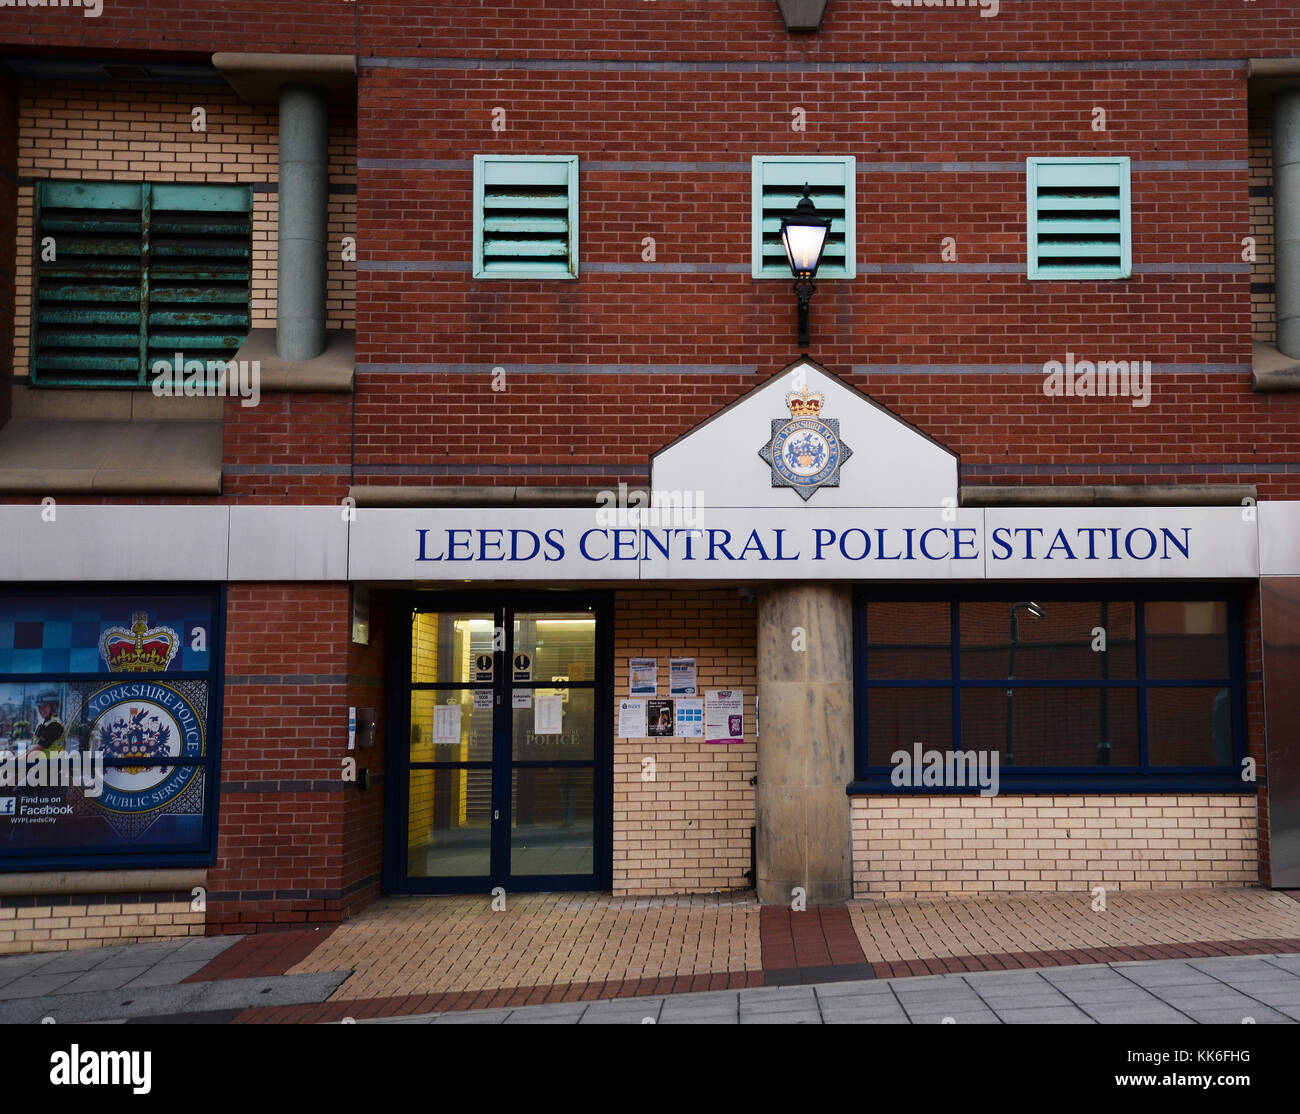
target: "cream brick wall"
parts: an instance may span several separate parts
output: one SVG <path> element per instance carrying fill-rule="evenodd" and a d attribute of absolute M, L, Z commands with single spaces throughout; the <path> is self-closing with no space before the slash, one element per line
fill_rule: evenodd
<path fill-rule="evenodd" d="M 31 316 L 33 188 L 29 180 L 45 178 L 125 181 L 234 183 L 270 187 L 253 192 L 252 327 L 275 327 L 277 234 L 278 114 L 274 106 L 247 105 L 222 85 L 174 86 L 94 83 L 28 83 L 20 100 L 18 170 L 20 179 L 16 244 L 15 375 L 28 374 Z M 330 192 L 328 206 L 327 329 L 354 329 L 355 263 L 342 258 L 342 237 L 355 235 L 355 193 Z M 331 187 L 356 187 L 356 124 L 333 121 L 330 128 L 329 165 Z M 193 132 L 191 110 L 198 105 L 206 110 L 206 132 Z"/>
<path fill-rule="evenodd" d="M 613 892 L 617 895 L 685 893 L 746 887 L 750 858 L 750 828 L 754 821 L 754 789 L 750 782 L 756 771 L 757 751 L 754 728 L 756 610 L 753 601 L 743 601 L 733 589 L 619 591 L 615 603 L 615 701 L 628 695 L 630 657 L 657 657 L 659 665 L 659 695 L 667 698 L 669 657 L 696 657 L 701 697 L 705 688 L 743 688 L 746 738 L 742 744 L 711 745 L 699 740 L 657 740 L 615 739 L 613 819 Z M 642 781 L 642 757 L 655 758 L 655 781 Z"/>
<path fill-rule="evenodd" d="M 189 900 L 125 901 L 89 904 L 65 903 L 55 898 L 48 904 L 18 906 L 0 896 L 0 954 L 59 951 L 191 936 L 204 936 L 204 913 L 192 911 Z"/>
<path fill-rule="evenodd" d="M 1015 892 L 1079 891 L 1099 886 L 1116 889 L 1168 889 L 1258 885 L 1256 798 L 1248 795 L 1072 796 L 1021 795 L 993 797 L 884 795 L 853 798 L 854 893 L 858 898 L 903 898 Z"/>
<path fill-rule="evenodd" d="M 1256 262 L 1251 265 L 1251 283 L 1271 283 L 1275 282 L 1274 263 L 1274 207 L 1272 197 L 1250 197 L 1250 235 L 1256 239 Z M 1272 167 L 1272 131 L 1270 114 L 1265 110 L 1252 113 L 1249 122 L 1249 186 L 1254 187 L 1269 187 L 1273 186 Z M 1251 303 L 1253 340 L 1273 344 L 1276 336 L 1276 297 L 1270 293 L 1252 293 Z"/>

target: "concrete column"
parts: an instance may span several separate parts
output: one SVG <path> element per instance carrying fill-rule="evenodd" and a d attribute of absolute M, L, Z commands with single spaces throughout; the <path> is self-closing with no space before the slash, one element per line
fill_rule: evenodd
<path fill-rule="evenodd" d="M 804 886 L 809 904 L 841 902 L 852 898 L 852 863 L 849 801 L 845 790 L 853 775 L 853 696 L 852 593 L 849 587 L 830 584 L 780 584 L 761 588 L 758 597 L 757 688 L 761 711 L 756 802 L 757 893 L 760 902 L 789 904 L 793 887 Z M 805 634 L 805 649 L 793 648 L 800 628 Z"/>
<path fill-rule="evenodd" d="M 1300 88 L 1288 88 L 1276 94 L 1273 110 L 1273 160 L 1276 312 L 1277 320 L 1277 348 L 1286 356 L 1300 360 Z"/>
<path fill-rule="evenodd" d="M 325 347 L 328 173 L 328 116 L 325 90 L 316 86 L 286 85 L 279 94 L 279 192 L 277 354 L 284 360 L 310 360 L 320 355 Z"/>

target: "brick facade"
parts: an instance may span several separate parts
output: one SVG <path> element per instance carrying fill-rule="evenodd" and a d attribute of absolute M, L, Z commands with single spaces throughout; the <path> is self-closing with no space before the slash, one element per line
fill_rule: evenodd
<path fill-rule="evenodd" d="M 1148 797 L 1087 794 L 1067 796 L 862 796 L 853 800 L 854 895 L 860 898 L 956 897 L 962 894 L 1091 890 L 1099 885 L 1109 890 L 1198 888 L 1258 884 L 1255 798 L 1247 795 L 1164 795 Z"/>
<path fill-rule="evenodd" d="M 618 591 L 615 603 L 615 699 L 628 694 L 630 657 L 657 657 L 660 694 L 668 695 L 667 670 L 669 657 L 695 657 L 699 689 L 744 689 L 745 742 L 712 745 L 697 739 L 615 739 L 613 888 L 616 894 L 664 894 L 745 888 L 750 867 L 750 829 L 754 822 L 754 790 L 750 783 L 758 768 L 754 716 L 755 684 L 755 604 L 739 597 L 734 589 Z M 653 781 L 643 778 L 645 757 L 655 760 Z"/>
<path fill-rule="evenodd" d="M 176 503 L 338 504 L 355 485 L 609 485 L 646 482 L 651 455 L 789 363 L 796 353 L 790 283 L 750 278 L 751 158 L 755 155 L 854 155 L 859 277 L 818 283 L 809 356 L 958 455 L 962 485 L 1256 484 L 1260 499 L 1300 499 L 1295 443 L 1300 396 L 1251 390 L 1252 341 L 1271 341 L 1274 328 L 1271 121 L 1247 101 L 1247 59 L 1300 54 L 1300 13 L 1292 0 L 1227 5 L 1119 0 L 1072 6 L 1008 1 L 997 16 L 836 0 L 817 35 L 787 35 L 772 0 L 496 2 L 463 6 L 339 0 L 164 0 L 145 6 L 109 2 L 98 20 L 68 8 L 5 17 L 6 51 L 14 55 L 207 64 L 214 51 L 338 55 L 358 59 L 356 109 L 331 114 L 327 327 L 355 332 L 357 373 L 351 393 L 265 392 L 258 407 L 224 404 L 221 495 Z M 373 592 L 371 644 L 352 645 L 347 584 L 238 583 L 228 586 L 218 852 L 208 875 L 207 931 L 232 932 L 343 918 L 381 891 L 388 674 L 382 591 Z M 1116 886 L 1244 885 L 1269 880 L 1268 797 L 1244 797 L 855 798 L 855 884 L 860 897 Z M 278 110 L 246 103 L 224 84 L 20 80 L 0 82 L 0 339 L 0 425 L 29 366 L 34 182 L 46 178 L 237 182 L 253 185 L 253 327 L 276 325 Z M 615 697 L 626 694 L 630 656 L 696 656 L 702 688 L 744 688 L 747 737 L 742 745 L 614 740 L 613 891 L 630 896 L 744 887 L 754 821 L 756 608 L 731 586 L 615 590 Z M 578 282 L 472 279 L 472 157 L 476 154 L 572 154 L 581 160 Z M 1134 277 L 1122 282 L 1029 282 L 1025 276 L 1025 158 L 1074 154 L 1131 158 Z M 115 906 L 0 903 L 0 947 L 193 932 L 197 917 L 176 894 Z M 1070 352 L 1081 358 L 1149 360 L 1156 368 L 1149 408 L 1120 399 L 1045 398 L 1040 367 Z M 1247 744 L 1265 783 L 1258 591 L 1246 606 Z M 365 791 L 339 777 L 348 706 L 377 708 L 379 745 L 353 754 L 372 779 Z M 75 501 L 137 504 L 141 497 L 89 494 Z M 193 106 L 207 108 L 207 132 L 190 130 Z M 345 236 L 357 237 L 357 263 L 342 258 Z M 1256 261 L 1241 259 L 1244 236 L 1256 237 Z M 642 780 L 642 757 L 655 758 L 655 780 Z M 989 844 L 966 863 L 967 837 Z"/>

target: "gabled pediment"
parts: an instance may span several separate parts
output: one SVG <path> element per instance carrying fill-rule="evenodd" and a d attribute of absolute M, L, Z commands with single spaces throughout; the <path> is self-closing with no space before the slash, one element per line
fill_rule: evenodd
<path fill-rule="evenodd" d="M 705 506 L 771 508 L 928 507 L 955 506 L 958 488 L 957 455 L 806 357 L 784 369 L 652 456 L 651 485 L 655 491 L 702 492 Z"/>

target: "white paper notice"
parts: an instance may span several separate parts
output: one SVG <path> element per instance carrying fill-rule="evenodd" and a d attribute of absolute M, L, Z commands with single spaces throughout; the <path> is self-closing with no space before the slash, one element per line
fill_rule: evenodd
<path fill-rule="evenodd" d="M 553 735 L 562 733 L 562 712 L 563 704 L 562 697 L 558 695 L 546 695 L 538 694 L 534 703 L 535 720 L 534 725 L 534 735 Z"/>
<path fill-rule="evenodd" d="M 705 739 L 711 743 L 730 743 L 743 741 L 743 690 L 707 690 L 705 709 Z"/>
<path fill-rule="evenodd" d="M 676 716 L 676 725 L 675 736 L 681 738 L 702 738 L 704 734 L 704 707 L 705 701 L 701 699 L 678 699 L 675 706 Z"/>
<path fill-rule="evenodd" d="M 642 699 L 619 700 L 617 736 L 621 738 L 638 739 L 646 738 L 646 701 Z"/>
<path fill-rule="evenodd" d="M 629 663 L 630 681 L 630 696 L 653 696 L 657 694 L 657 658 L 632 658 Z"/>
<path fill-rule="evenodd" d="M 696 697 L 697 693 L 697 659 L 691 658 L 670 658 L 670 696 Z"/>
<path fill-rule="evenodd" d="M 476 709 L 491 709 L 493 706 L 493 689 L 476 689 L 474 692 L 474 700 L 473 707 Z"/>
<path fill-rule="evenodd" d="M 517 709 L 529 709 L 533 707 L 531 689 L 517 689 L 512 691 L 512 708 Z"/>
<path fill-rule="evenodd" d="M 459 744 L 461 740 L 461 708 L 459 704 L 439 704 L 434 707 L 433 727 L 434 735 L 433 744 Z"/>

